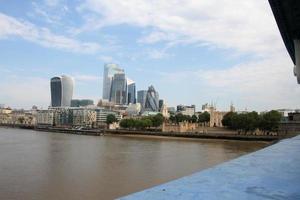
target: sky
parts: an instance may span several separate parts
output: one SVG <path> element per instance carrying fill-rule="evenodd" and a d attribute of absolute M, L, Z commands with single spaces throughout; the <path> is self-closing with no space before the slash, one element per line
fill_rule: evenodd
<path fill-rule="evenodd" d="M 147 89 L 152 84 L 159 93 L 160 98 L 164 99 L 168 106 L 175 106 L 179 104 L 195 104 L 198 111 L 202 104 L 213 102 L 219 110 L 228 110 L 231 102 L 240 110 L 255 110 L 259 111 L 284 108 L 300 108 L 300 89 L 293 74 L 293 64 L 286 50 L 267 0 L 249 0 L 245 1 L 229 0 L 75 0 L 34 0 L 30 1 L 10 0 L 0 0 L 0 103 L 15 108 L 31 108 L 33 104 L 46 109 L 50 104 L 50 77 L 65 74 L 74 77 L 75 83 L 74 98 L 87 98 L 96 101 L 102 97 L 102 83 L 103 67 L 105 63 L 117 63 L 124 69 L 128 77 L 136 82 L 137 90 Z"/>

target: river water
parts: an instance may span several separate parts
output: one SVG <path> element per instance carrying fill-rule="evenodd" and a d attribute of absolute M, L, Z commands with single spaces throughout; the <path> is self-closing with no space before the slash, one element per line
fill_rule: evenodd
<path fill-rule="evenodd" d="M 156 137 L 122 136 L 86 136 L 57 133 L 38 132 L 30 130 L 0 128 L 0 199 L 69 199 L 111 199 L 135 192 L 184 176 L 188 175 L 242 155 L 265 147 L 269 143 L 259 142 L 231 141 L 196 139 L 181 139 Z"/>

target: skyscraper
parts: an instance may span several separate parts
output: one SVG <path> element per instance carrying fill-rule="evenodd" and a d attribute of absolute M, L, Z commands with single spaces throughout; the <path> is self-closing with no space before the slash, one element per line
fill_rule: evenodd
<path fill-rule="evenodd" d="M 141 107 L 142 111 L 143 111 L 145 107 L 147 94 L 147 90 L 141 90 L 137 92 L 137 102 L 141 104 Z"/>
<path fill-rule="evenodd" d="M 156 91 L 152 85 L 148 88 L 146 99 L 145 106 L 145 110 L 147 111 L 151 111 L 158 112 L 159 110 L 159 95 L 157 91 Z"/>
<path fill-rule="evenodd" d="M 159 102 L 159 110 L 161 110 L 161 108 L 162 108 L 164 104 L 164 100 L 162 99 L 160 99 Z"/>
<path fill-rule="evenodd" d="M 112 84 L 112 80 L 115 74 L 122 73 L 124 73 L 124 70 L 120 68 L 117 64 L 105 64 L 104 66 L 103 83 L 103 93 L 102 98 L 108 100 L 110 99 L 111 93 Z"/>
<path fill-rule="evenodd" d="M 127 79 L 128 92 L 128 96 L 127 99 L 129 105 L 131 103 L 134 104 L 136 103 L 136 87 L 135 82 L 129 79 Z"/>
<path fill-rule="evenodd" d="M 60 76 L 51 78 L 50 84 L 51 92 L 51 106 L 54 107 L 67 107 L 71 105 L 71 102 L 73 94 L 73 87 L 74 83 L 72 78 L 64 75 Z"/>
<path fill-rule="evenodd" d="M 127 104 L 127 81 L 126 77 L 124 73 L 116 73 L 118 74 L 114 74 L 114 76 L 112 80 L 110 96 L 110 101 L 115 103 L 116 104 L 123 105 Z"/>

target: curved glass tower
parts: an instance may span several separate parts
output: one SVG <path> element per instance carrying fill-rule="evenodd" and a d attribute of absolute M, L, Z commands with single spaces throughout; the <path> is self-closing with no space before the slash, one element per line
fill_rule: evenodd
<path fill-rule="evenodd" d="M 145 110 L 147 111 L 151 111 L 158 112 L 159 110 L 159 95 L 157 91 L 155 91 L 154 87 L 151 85 L 148 89 L 146 99 L 145 106 Z"/>
<path fill-rule="evenodd" d="M 74 83 L 72 78 L 64 75 L 60 76 L 51 78 L 50 84 L 51 90 L 51 106 L 54 107 L 69 107 L 71 104 L 71 102 L 73 94 L 73 87 Z"/>

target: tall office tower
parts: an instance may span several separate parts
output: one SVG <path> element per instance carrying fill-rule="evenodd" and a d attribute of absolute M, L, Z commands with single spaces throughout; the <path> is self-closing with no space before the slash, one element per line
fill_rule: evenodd
<path fill-rule="evenodd" d="M 124 73 L 116 73 L 118 74 L 114 74 L 114 76 L 112 80 L 110 96 L 110 98 L 109 100 L 114 103 L 119 105 L 123 105 L 127 104 L 127 81 L 126 77 Z"/>
<path fill-rule="evenodd" d="M 141 90 L 137 92 L 137 103 L 140 103 L 141 105 L 141 110 L 143 111 L 145 107 L 146 102 L 147 90 Z"/>
<path fill-rule="evenodd" d="M 129 103 L 135 104 L 136 102 L 136 87 L 135 82 L 129 79 L 127 79 L 128 91 L 128 96 L 127 101 L 128 99 L 128 104 L 131 104 Z"/>
<path fill-rule="evenodd" d="M 112 84 L 112 80 L 115 74 L 122 73 L 124 73 L 124 70 L 120 68 L 119 67 L 117 64 L 105 64 L 104 66 L 103 83 L 103 91 L 102 98 L 108 100 L 110 99 L 111 93 Z"/>
<path fill-rule="evenodd" d="M 64 75 L 60 76 L 51 78 L 50 84 L 51 90 L 51 106 L 54 107 L 67 107 L 71 105 L 71 102 L 73 94 L 73 88 L 74 82 L 72 78 Z"/>
<path fill-rule="evenodd" d="M 146 99 L 145 106 L 145 110 L 147 111 L 151 111 L 158 112 L 159 110 L 159 95 L 157 91 L 155 91 L 154 87 L 151 85 L 148 89 Z"/>
<path fill-rule="evenodd" d="M 159 101 L 159 110 L 161 110 L 163 105 L 164 105 L 164 101 L 165 100 L 161 99 Z"/>

